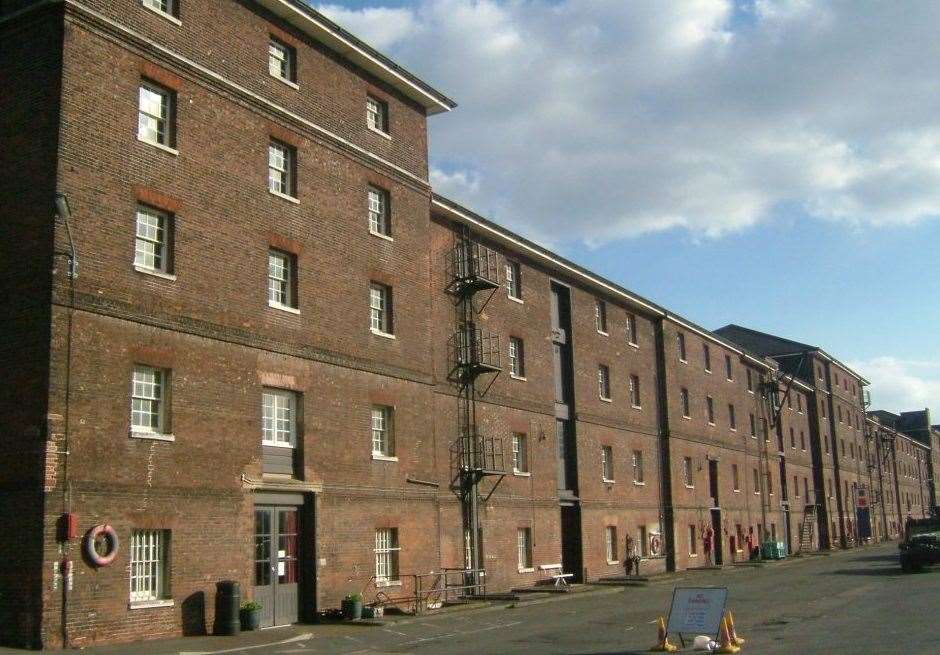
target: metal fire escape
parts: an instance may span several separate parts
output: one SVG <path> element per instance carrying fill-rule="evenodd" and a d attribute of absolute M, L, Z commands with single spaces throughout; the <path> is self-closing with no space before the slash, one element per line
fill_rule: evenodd
<path fill-rule="evenodd" d="M 499 337 L 477 324 L 477 319 L 500 286 L 499 277 L 499 259 L 496 252 L 472 240 L 469 228 L 461 226 L 453 248 L 446 256 L 447 282 L 446 290 L 455 300 L 455 331 L 449 342 L 448 355 L 449 369 L 448 380 L 458 388 L 457 434 L 450 448 L 451 487 L 462 503 L 465 543 L 465 564 L 475 586 L 481 586 L 483 565 L 480 509 L 493 492 L 505 474 L 502 439 L 487 436 L 477 422 L 476 400 L 486 393 L 501 371 Z M 496 477 L 485 498 L 481 495 L 481 482 L 488 477 Z M 487 384 L 478 390 L 486 378 Z"/>

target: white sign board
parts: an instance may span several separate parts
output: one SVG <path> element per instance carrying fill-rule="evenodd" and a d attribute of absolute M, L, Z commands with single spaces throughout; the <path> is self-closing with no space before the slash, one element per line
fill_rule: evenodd
<path fill-rule="evenodd" d="M 727 595 L 727 588 L 693 588 L 675 587 L 667 628 L 667 633 L 678 634 L 692 634 L 717 635 L 720 628 L 720 623 L 723 616 Z"/>

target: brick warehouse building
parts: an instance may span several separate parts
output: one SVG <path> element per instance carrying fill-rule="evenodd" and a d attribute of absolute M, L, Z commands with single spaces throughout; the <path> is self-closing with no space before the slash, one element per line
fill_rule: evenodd
<path fill-rule="evenodd" d="M 3 357 L 11 376 L 0 397 L 3 422 L 0 512 L 10 528 L 0 542 L 0 619 L 5 643 L 36 646 L 79 645 L 213 631 L 215 583 L 232 578 L 264 605 L 266 625 L 308 620 L 352 591 L 407 599 L 430 571 L 484 569 L 488 592 L 532 585 L 561 570 L 585 581 L 622 573 L 629 539 L 647 573 L 702 565 L 701 528 L 713 525 L 723 561 L 740 557 L 750 535 L 766 533 L 799 549 L 807 504 L 819 522 L 808 546 L 851 545 L 864 438 L 863 379 L 817 348 L 794 365 L 793 353 L 732 331 L 711 332 L 433 193 L 428 182 L 426 119 L 455 103 L 304 5 L 290 0 L 88 0 L 0 2 L 0 88 L 18 90 L 0 97 L 2 232 L 0 259 L 5 299 Z M 111 524 L 119 541 L 113 564 L 97 567 L 83 551 L 89 529 Z M 890 467 L 898 498 L 915 493 L 893 468 L 931 462 L 922 479 L 935 480 L 936 449 L 931 438 L 927 460 L 894 448 Z M 29 266 L 14 264 L 25 245 L 33 255 Z"/>

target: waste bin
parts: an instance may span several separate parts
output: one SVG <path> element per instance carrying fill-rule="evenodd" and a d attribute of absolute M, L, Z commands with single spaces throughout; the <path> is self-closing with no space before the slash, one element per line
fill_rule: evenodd
<path fill-rule="evenodd" d="M 241 597 L 239 584 L 235 581 L 227 580 L 217 582 L 216 606 L 214 629 L 214 635 L 240 635 L 240 613 Z"/>

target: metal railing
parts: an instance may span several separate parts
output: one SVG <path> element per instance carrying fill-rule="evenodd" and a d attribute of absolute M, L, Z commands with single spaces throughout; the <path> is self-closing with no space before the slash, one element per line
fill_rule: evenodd
<path fill-rule="evenodd" d="M 485 569 L 467 569 L 445 568 L 441 571 L 418 574 L 402 574 L 391 584 L 374 576 L 368 579 L 360 592 L 364 603 L 369 606 L 386 608 L 393 607 L 403 611 L 419 614 L 442 607 L 447 604 L 468 602 L 467 596 L 485 595 Z"/>
<path fill-rule="evenodd" d="M 499 255 L 491 249 L 474 242 L 465 242 L 456 244 L 450 252 L 446 253 L 446 261 L 445 265 L 449 286 L 456 289 L 467 286 L 471 286 L 479 288 L 499 286 Z"/>
<path fill-rule="evenodd" d="M 478 471 L 501 472 L 506 471 L 502 439 L 494 437 L 486 437 L 480 434 L 475 430 L 471 430 L 458 438 L 451 446 L 452 468 L 456 471 Z"/>

